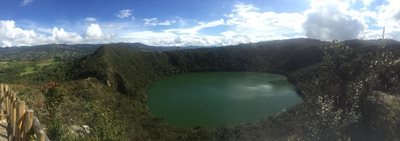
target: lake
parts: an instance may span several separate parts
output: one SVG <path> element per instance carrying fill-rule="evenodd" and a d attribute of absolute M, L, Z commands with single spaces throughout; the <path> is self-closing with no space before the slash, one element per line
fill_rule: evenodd
<path fill-rule="evenodd" d="M 188 127 L 199 126 L 214 127 L 231 126 L 246 123 L 259 121 L 269 116 L 279 113 L 303 101 L 296 93 L 293 86 L 287 81 L 286 76 L 267 73 L 243 72 L 211 72 L 209 73 L 194 73 L 171 76 L 156 82 L 150 89 L 148 93 L 148 106 L 153 115 L 163 118 L 167 121 L 175 125 Z"/>

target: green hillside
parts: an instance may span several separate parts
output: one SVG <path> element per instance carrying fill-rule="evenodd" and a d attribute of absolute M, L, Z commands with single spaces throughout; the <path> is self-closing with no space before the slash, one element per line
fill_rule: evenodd
<path fill-rule="evenodd" d="M 35 77 L 40 76 L 54 76 L 55 78 L 46 77 L 39 81 L 33 80 L 15 85 L 19 90 L 22 97 L 28 100 L 36 111 L 40 111 L 38 116 L 48 128 L 50 137 L 56 140 L 230 140 L 349 140 L 392 140 L 400 138 L 399 134 L 391 131 L 398 131 L 400 126 L 398 102 L 399 79 L 400 65 L 397 60 L 400 55 L 400 43 L 393 41 L 387 41 L 384 49 L 380 47 L 380 40 L 370 41 L 354 40 L 336 43 L 322 42 L 317 40 L 303 39 L 292 39 L 231 46 L 187 49 L 152 47 L 136 44 L 114 44 L 102 45 L 91 54 L 76 59 L 72 62 L 64 61 L 63 65 L 55 65 L 51 70 L 35 71 L 35 67 L 46 66 L 35 62 L 32 67 L 21 69 L 23 75 Z M 190 128 L 178 127 L 168 123 L 150 113 L 146 104 L 147 100 L 146 92 L 156 81 L 171 75 L 196 72 L 223 72 L 249 71 L 254 72 L 269 72 L 282 74 L 288 77 L 289 81 L 296 86 L 296 90 L 304 102 L 287 111 L 271 117 L 266 117 L 258 123 L 218 128 L 198 127 Z M 79 134 L 71 133 L 70 128 L 75 125 L 87 125 L 92 129 L 89 134 Z M 45 82 L 57 82 L 50 85 Z M 54 74 L 54 70 L 62 70 Z"/>
<path fill-rule="evenodd" d="M 388 78 L 398 76 L 394 73 L 388 73 L 387 70 L 397 70 L 395 66 L 371 64 L 375 61 L 383 63 L 393 61 L 399 55 L 398 42 L 388 42 L 385 49 L 379 49 L 379 41 L 364 41 L 356 40 L 339 43 L 329 43 L 304 39 L 289 40 L 268 42 L 225 47 L 156 52 L 145 52 L 117 46 L 103 46 L 93 55 L 78 61 L 72 74 L 75 79 L 94 77 L 121 93 L 131 97 L 133 101 L 137 102 L 132 110 L 142 109 L 146 109 L 146 91 L 155 81 L 170 75 L 195 72 L 216 71 L 240 71 L 271 72 L 287 75 L 289 80 L 295 84 L 298 92 L 305 99 L 303 103 L 292 109 L 275 117 L 271 117 L 254 125 L 245 125 L 232 128 L 225 128 L 213 130 L 207 129 L 211 134 L 198 134 L 206 139 L 226 140 L 291 139 L 303 139 L 310 140 L 326 138 L 334 140 L 350 138 L 355 140 L 376 139 L 382 136 L 377 132 L 389 128 L 395 128 L 397 125 L 375 127 L 376 121 L 383 120 L 372 117 L 369 111 L 379 106 L 370 102 L 376 95 L 377 90 L 389 96 L 396 93 L 390 89 L 397 89 L 396 82 L 381 82 Z M 162 139 L 170 135 L 180 134 L 185 132 L 173 130 L 164 130 L 154 133 L 153 129 L 142 128 L 144 133 L 148 133 L 145 139 Z M 378 132 L 388 139 L 397 138 L 397 135 L 389 132 Z M 392 76 L 379 76 L 376 81 L 370 81 L 370 76 L 383 74 Z M 153 124 L 155 129 L 163 129 L 163 125 Z M 391 56 L 379 57 L 383 54 L 390 52 Z M 155 119 L 150 114 L 146 119 Z M 128 123 L 132 123 L 132 119 L 126 119 Z M 143 115 L 149 115 L 147 109 Z"/>

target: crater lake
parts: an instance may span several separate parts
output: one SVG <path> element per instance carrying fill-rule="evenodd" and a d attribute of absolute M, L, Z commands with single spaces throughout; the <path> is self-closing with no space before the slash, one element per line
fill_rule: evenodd
<path fill-rule="evenodd" d="M 267 73 L 245 72 L 207 72 L 205 73 L 193 73 L 177 75 L 168 77 L 157 82 L 151 86 L 148 92 L 148 107 L 153 115 L 162 118 L 175 125 L 188 127 L 201 126 L 211 127 L 232 126 L 247 123 L 257 122 L 270 116 L 284 111 L 294 106 L 303 100 L 298 96 L 293 85 L 288 82 L 285 76 L 281 75 Z"/>

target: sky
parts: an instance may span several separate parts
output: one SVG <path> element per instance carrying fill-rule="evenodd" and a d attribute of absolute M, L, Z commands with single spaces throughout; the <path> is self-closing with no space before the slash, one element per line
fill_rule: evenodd
<path fill-rule="evenodd" d="M 334 40 L 363 39 L 379 39 L 382 35 L 382 30 L 385 26 L 385 38 L 400 40 L 400 0 L 394 0 L 267 0 L 0 0 L 0 47 L 27 46 L 45 44 L 82 44 L 128 42 L 140 42 L 148 45 L 163 46 L 217 46 L 295 38 L 310 38 L 329 41 Z"/>

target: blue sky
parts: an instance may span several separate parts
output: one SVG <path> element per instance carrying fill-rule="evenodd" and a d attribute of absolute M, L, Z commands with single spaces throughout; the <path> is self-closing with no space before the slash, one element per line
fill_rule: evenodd
<path fill-rule="evenodd" d="M 332 0 L 328 1 L 318 0 L 205 0 L 198 1 L 178 0 L 58 0 L 0 0 L 0 46 L 6 47 L 11 46 L 34 45 L 52 43 L 64 43 L 68 44 L 89 43 L 134 42 L 140 42 L 151 45 L 175 46 L 202 45 L 229 45 L 233 44 L 292 38 L 312 38 L 324 40 L 369 39 L 378 38 L 382 28 L 385 26 L 387 30 L 387 37 L 400 40 L 400 3 L 395 0 Z"/>
<path fill-rule="evenodd" d="M 234 4 L 239 3 L 250 3 L 259 6 L 260 9 L 288 12 L 286 11 L 304 10 L 308 6 L 305 0 L 300 0 L 296 1 L 288 0 L 277 1 L 273 0 L 249 0 L 245 1 L 225 0 L 203 0 L 199 1 L 189 0 L 117 0 L 119 1 L 111 0 L 32 0 L 24 6 L 22 6 L 22 1 L 14 0 L 0 0 L 1 10 L 0 8 L 1 17 L 19 20 L 27 19 L 31 20 L 47 22 L 53 22 L 56 20 L 76 20 L 87 17 L 96 17 L 102 20 L 115 20 L 114 12 L 115 13 L 122 9 L 133 9 L 135 13 L 135 17 L 140 18 L 156 17 L 163 18 L 172 18 L 177 16 L 194 19 L 211 20 L 214 18 L 219 18 L 234 8 Z"/>

